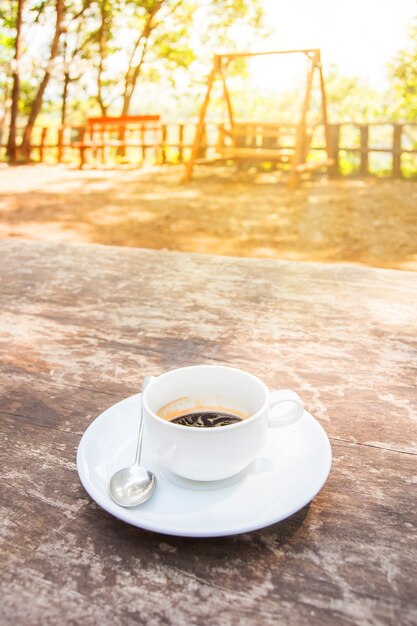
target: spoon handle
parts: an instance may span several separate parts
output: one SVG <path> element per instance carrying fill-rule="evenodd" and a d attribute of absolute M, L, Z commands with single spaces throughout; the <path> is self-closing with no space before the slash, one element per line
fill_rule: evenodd
<path fill-rule="evenodd" d="M 142 396 L 141 397 L 141 401 L 140 422 L 139 429 L 135 459 L 135 464 L 140 465 L 140 459 L 142 447 L 142 443 L 144 426 L 144 413 L 143 409 Z M 151 381 L 153 377 L 151 376 L 146 376 L 143 381 L 142 388 L 142 394 Z"/>

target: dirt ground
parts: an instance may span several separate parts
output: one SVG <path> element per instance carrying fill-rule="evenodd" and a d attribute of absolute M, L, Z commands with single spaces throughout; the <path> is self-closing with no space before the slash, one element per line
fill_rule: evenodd
<path fill-rule="evenodd" d="M 0 238 L 21 238 L 95 243 L 238 256 L 328 262 L 343 262 L 417 271 L 417 183 L 404 181 L 339 179 L 330 181 L 325 177 L 303 182 L 296 191 L 288 191 L 282 175 L 274 173 L 262 174 L 222 167 L 198 169 L 194 179 L 188 186 L 181 183 L 183 168 L 179 166 L 162 166 L 139 169 L 81 171 L 63 166 L 0 167 Z"/>

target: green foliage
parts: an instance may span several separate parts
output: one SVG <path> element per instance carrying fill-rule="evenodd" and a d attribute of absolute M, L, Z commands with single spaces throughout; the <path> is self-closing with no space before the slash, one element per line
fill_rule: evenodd
<path fill-rule="evenodd" d="M 32 82 L 27 80 L 23 80 L 20 84 L 19 112 L 22 116 L 26 116 L 30 113 L 31 105 L 36 94 L 37 89 L 37 85 Z"/>
<path fill-rule="evenodd" d="M 113 102 L 113 112 L 118 113 L 116 108 L 123 99 L 125 112 L 129 109 L 136 85 L 140 80 L 157 81 L 175 86 L 177 78 L 184 81 L 184 74 L 177 69 L 189 69 L 188 83 L 195 72 L 201 73 L 201 63 L 206 76 L 214 50 L 225 42 L 232 40 L 231 28 L 239 21 L 246 24 L 253 35 L 260 23 L 260 0 L 243 0 L 232 2 L 227 0 L 198 2 L 194 0 L 125 0 L 121 3 L 114 0 L 111 4 L 111 31 L 99 21 L 94 39 L 97 50 L 95 56 L 99 89 L 103 100 L 109 104 Z M 100 46 L 100 36 L 103 42 L 103 29 L 113 42 L 114 48 Z"/>
<path fill-rule="evenodd" d="M 209 69 L 213 53 L 221 47 L 235 48 L 256 40 L 256 34 L 265 34 L 262 24 L 262 0 L 66 0 L 65 15 L 60 41 L 60 53 L 54 62 L 51 79 L 44 101 L 50 111 L 53 99 L 59 100 L 65 73 L 70 77 L 69 91 L 72 103 L 95 95 L 102 108 L 114 114 L 120 113 L 123 100 L 125 107 L 137 107 L 137 100 L 131 103 L 137 84 L 158 81 L 162 89 L 166 86 L 176 87 L 179 80 L 184 89 L 204 81 Z M 21 91 L 19 110 L 22 118 L 29 112 L 30 98 L 34 96 L 48 60 L 49 46 L 52 40 L 55 17 L 55 0 L 25 0 L 23 34 L 23 57 L 19 68 Z M 8 62 L 13 58 L 17 7 L 17 0 L 0 0 L 0 61 Z M 4 71 L 0 76 L 0 88 L 7 92 L 9 78 Z"/>
<path fill-rule="evenodd" d="M 11 31 L 16 28 L 17 8 L 17 0 L 0 0 L 0 27 L 2 31 L 5 30 Z"/>
<path fill-rule="evenodd" d="M 417 114 L 417 17 L 410 31 L 410 40 L 407 46 L 400 50 L 392 62 L 389 66 L 389 71 L 395 91 L 398 97 L 398 104 L 395 111 L 397 117 L 411 121 L 415 121 Z"/>
<path fill-rule="evenodd" d="M 6 104 L 10 95 L 11 83 L 9 74 L 10 70 L 10 62 L 13 56 L 15 38 L 13 31 L 16 22 L 15 4 L 14 2 L 9 2 L 4 0 L 0 0 L 0 126 L 2 125 L 6 112 Z"/>
<path fill-rule="evenodd" d="M 13 1 L 0 0 L 0 65 L 8 61 L 12 58 L 14 51 L 15 35 L 17 8 L 17 3 Z"/>
<path fill-rule="evenodd" d="M 344 122 L 345 121 L 376 121 L 389 118 L 392 107 L 392 96 L 388 93 L 382 93 L 369 86 L 366 81 L 362 80 L 357 77 L 344 77 L 336 66 L 331 66 L 325 75 L 329 114 L 330 121 Z"/>

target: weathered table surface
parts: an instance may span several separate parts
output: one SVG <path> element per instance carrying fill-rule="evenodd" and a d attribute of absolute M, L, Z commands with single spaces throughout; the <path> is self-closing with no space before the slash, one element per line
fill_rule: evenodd
<path fill-rule="evenodd" d="M 14 241 L 0 243 L 1 545 L 1 624 L 201 625 L 406 624 L 417 623 L 416 545 L 417 363 L 417 275 L 404 272 L 286 262 L 224 258 L 154 251 Z M 257 532 L 217 539 L 181 539 L 152 533 L 119 522 L 92 502 L 79 482 L 75 462 L 76 448 L 87 425 L 105 408 L 137 391 L 144 375 L 201 362 L 222 363 L 246 369 L 260 376 L 272 388 L 294 387 L 330 436 L 334 458 L 329 480 L 310 505 L 287 520 Z"/>

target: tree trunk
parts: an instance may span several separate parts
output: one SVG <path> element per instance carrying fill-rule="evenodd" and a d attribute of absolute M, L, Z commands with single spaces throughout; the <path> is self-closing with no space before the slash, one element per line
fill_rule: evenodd
<path fill-rule="evenodd" d="M 111 11 L 106 0 L 102 0 L 100 4 L 100 14 L 101 18 L 99 34 L 99 62 L 97 80 L 97 101 L 100 107 L 103 116 L 107 115 L 108 106 L 105 102 L 103 92 L 102 77 L 104 70 L 104 64 L 107 54 L 107 40 L 111 19 Z"/>
<path fill-rule="evenodd" d="M 54 36 L 51 46 L 48 64 L 31 107 L 30 112 L 23 136 L 21 150 L 23 158 L 26 162 L 30 160 L 31 146 L 31 141 L 33 128 L 42 106 L 43 98 L 45 91 L 50 79 L 51 71 L 51 64 L 58 54 L 59 50 L 59 42 L 62 32 L 62 22 L 64 15 L 64 0 L 56 0 L 56 19 Z"/>
<path fill-rule="evenodd" d="M 20 89 L 19 64 L 21 53 L 21 35 L 22 19 L 24 0 L 18 0 L 17 12 L 15 48 L 13 74 L 13 82 L 11 100 L 11 107 L 9 133 L 7 145 L 7 155 L 10 163 L 14 165 L 17 161 L 16 130 Z"/>
<path fill-rule="evenodd" d="M 160 0 L 154 5 L 153 9 L 149 12 L 146 23 L 140 35 L 137 40 L 132 53 L 127 71 L 125 75 L 125 81 L 123 97 L 122 115 L 128 115 L 131 102 L 144 61 L 149 39 L 156 25 L 153 22 L 156 15 L 167 0 Z M 139 60 L 136 65 L 133 65 L 135 54 L 142 43 L 142 48 Z"/>
<path fill-rule="evenodd" d="M 68 87 L 71 80 L 68 72 L 65 72 L 64 76 L 64 80 L 62 97 L 61 120 L 61 124 L 63 127 L 66 123 L 67 101 L 68 91 Z"/>
<path fill-rule="evenodd" d="M 128 115 L 130 107 L 131 101 L 141 70 L 143 63 L 146 47 L 146 40 L 144 46 L 142 53 L 141 59 L 137 66 L 135 67 L 133 72 L 126 81 L 125 88 L 123 96 L 123 100 L 122 115 Z"/>

